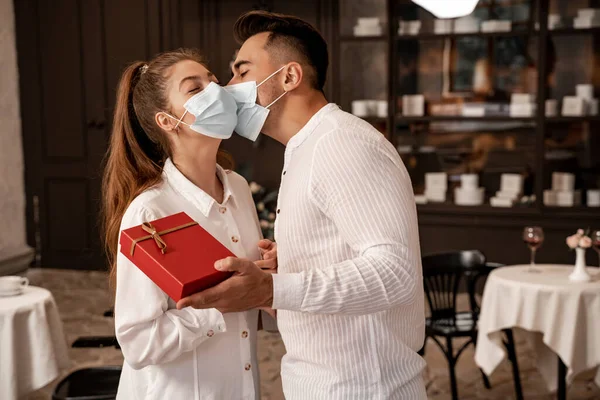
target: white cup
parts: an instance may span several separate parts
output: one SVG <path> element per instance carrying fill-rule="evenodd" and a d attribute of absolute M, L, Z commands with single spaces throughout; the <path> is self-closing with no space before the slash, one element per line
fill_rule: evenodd
<path fill-rule="evenodd" d="M 594 190 L 588 190 L 587 193 L 587 206 L 590 207 L 600 207 L 600 190 L 596 189 Z"/>
<path fill-rule="evenodd" d="M 0 292 L 13 292 L 20 291 L 24 287 L 29 285 L 29 281 L 26 277 L 14 276 L 5 276 L 0 278 Z"/>
<path fill-rule="evenodd" d="M 552 117 L 557 116 L 558 112 L 558 100 L 554 99 L 547 99 L 545 102 L 545 115 L 548 117 Z"/>

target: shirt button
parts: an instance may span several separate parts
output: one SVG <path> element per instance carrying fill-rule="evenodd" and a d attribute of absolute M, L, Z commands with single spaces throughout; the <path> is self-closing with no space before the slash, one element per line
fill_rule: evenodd
<path fill-rule="evenodd" d="M 244 368 L 245 368 L 246 371 L 249 371 L 251 368 L 251 364 L 247 363 L 249 364 L 246 364 Z"/>
<path fill-rule="evenodd" d="M 242 338 L 247 338 L 248 336 L 248 331 L 243 331 L 241 335 Z"/>
<path fill-rule="evenodd" d="M 280 214 L 280 211 L 282 210 L 278 209 L 277 210 L 277 214 Z"/>
<path fill-rule="evenodd" d="M 239 240 L 239 238 L 235 236 L 232 236 L 231 238 L 232 242 L 237 243 Z"/>
<path fill-rule="evenodd" d="M 209 337 L 213 337 L 214 336 L 214 332 L 213 330 L 209 330 L 207 333 L 208 338 Z"/>
<path fill-rule="evenodd" d="M 225 207 L 221 207 L 220 206 L 219 211 L 221 214 L 225 214 L 227 210 L 227 208 Z"/>
<path fill-rule="evenodd" d="M 286 172 L 288 171 L 283 171 L 283 175 L 286 175 Z"/>

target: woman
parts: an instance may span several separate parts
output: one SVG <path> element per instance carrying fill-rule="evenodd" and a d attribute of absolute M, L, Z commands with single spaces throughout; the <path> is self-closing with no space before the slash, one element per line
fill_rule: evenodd
<path fill-rule="evenodd" d="M 177 310 L 173 301 L 139 269 L 118 252 L 118 239 L 121 230 L 176 213 L 184 211 L 239 257 L 257 260 L 261 257 L 257 244 L 261 237 L 254 204 L 246 181 L 237 174 L 223 169 L 217 163 L 218 150 L 221 140 L 230 136 L 237 122 L 235 100 L 223 90 L 195 52 L 184 49 L 161 54 L 148 63 L 136 62 L 124 71 L 118 88 L 112 135 L 104 179 L 104 220 L 107 250 L 111 259 L 111 276 L 116 282 L 115 320 L 117 337 L 125 359 L 118 392 L 118 399 L 259 399 L 258 371 L 256 360 L 256 334 L 258 311 L 222 314 L 215 309 L 199 310 L 188 308 Z"/>

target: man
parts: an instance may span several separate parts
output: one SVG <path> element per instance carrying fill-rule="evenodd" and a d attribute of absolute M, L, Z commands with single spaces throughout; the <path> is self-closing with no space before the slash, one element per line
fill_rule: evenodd
<path fill-rule="evenodd" d="M 214 268 L 236 272 L 234 276 L 216 287 L 181 300 L 177 307 L 216 308 L 224 313 L 270 306 L 277 311 L 278 324 L 287 352 L 282 361 L 283 390 L 287 399 L 426 399 L 421 373 L 425 363 L 417 353 L 424 341 L 424 301 L 416 211 L 410 179 L 395 148 L 372 126 L 328 103 L 322 91 L 328 66 L 327 45 L 318 32 L 307 23 L 294 17 L 262 12 L 251 12 L 241 16 L 235 26 L 235 37 L 243 43 L 233 67 L 234 76 L 230 84 L 252 81 L 259 83 L 257 104 L 273 104 L 262 129 L 263 133 L 286 145 L 284 168 L 279 196 L 275 230 L 279 273 L 271 275 L 249 261 L 231 258 L 217 262 Z"/>

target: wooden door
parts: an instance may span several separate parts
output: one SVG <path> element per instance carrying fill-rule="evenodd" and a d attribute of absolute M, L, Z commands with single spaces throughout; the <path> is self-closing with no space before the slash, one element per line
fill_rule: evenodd
<path fill-rule="evenodd" d="M 102 269 L 105 265 L 99 230 L 99 213 L 101 170 L 110 132 L 112 109 L 115 100 L 115 89 L 122 70 L 128 63 L 138 59 L 147 59 L 150 55 L 159 51 L 167 36 L 161 34 L 160 10 L 164 7 L 163 1 L 153 0 L 20 0 L 15 3 L 26 175 L 28 243 L 38 249 L 40 266 L 53 268 Z"/>

